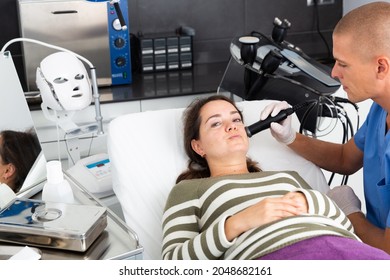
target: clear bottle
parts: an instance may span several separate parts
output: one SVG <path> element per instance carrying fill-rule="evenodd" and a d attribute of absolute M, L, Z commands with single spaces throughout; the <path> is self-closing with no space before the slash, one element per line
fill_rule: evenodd
<path fill-rule="evenodd" d="M 73 192 L 71 187 L 68 181 L 64 179 L 64 175 L 62 169 L 62 165 L 60 161 L 50 161 L 46 163 L 47 175 L 47 181 L 43 188 L 42 195 L 42 200 L 45 201 L 68 203 L 72 204 L 75 203 Z"/>

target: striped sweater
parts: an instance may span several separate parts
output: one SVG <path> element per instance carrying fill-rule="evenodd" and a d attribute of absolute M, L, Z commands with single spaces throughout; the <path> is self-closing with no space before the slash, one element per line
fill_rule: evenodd
<path fill-rule="evenodd" d="M 352 224 L 341 210 L 327 197 L 318 191 L 312 190 L 302 178 L 295 172 L 271 172 L 246 173 L 242 175 L 234 175 L 181 181 L 173 188 L 168 198 L 163 217 L 163 243 L 162 254 L 164 259 L 255 259 L 301 240 L 323 235 L 329 235 L 342 236 L 359 240 L 353 232 Z M 279 220 L 250 230 L 242 234 L 231 242 L 227 240 L 224 230 L 225 220 L 230 216 L 267 197 L 277 197 L 296 190 L 304 194 L 308 203 L 309 213 Z"/>

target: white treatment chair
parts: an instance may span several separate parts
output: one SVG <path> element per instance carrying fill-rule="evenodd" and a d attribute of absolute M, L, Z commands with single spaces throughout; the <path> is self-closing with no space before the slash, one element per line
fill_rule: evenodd
<path fill-rule="evenodd" d="M 126 222 L 138 235 L 140 243 L 144 248 L 144 259 L 161 259 L 162 235 L 161 222 L 166 199 L 178 175 L 187 167 L 187 160 L 182 141 L 182 115 L 183 109 L 166 109 L 168 110 L 152 111 L 129 114 L 118 117 L 111 122 L 108 129 L 108 151 L 111 163 L 114 192 L 117 196 L 121 205 Z M 296 154 L 287 147 L 277 142 L 271 135 L 269 130 L 265 130 L 250 138 L 250 147 L 249 156 L 258 162 L 263 170 L 295 170 L 315 189 L 325 192 L 329 189 L 323 173 L 319 168 Z M 257 121 L 263 108 L 271 101 L 260 100 L 262 101 L 245 101 L 236 103 L 243 112 L 245 124 L 249 125 Z M 293 124 L 298 130 L 299 124 L 297 116 L 293 114 Z"/>

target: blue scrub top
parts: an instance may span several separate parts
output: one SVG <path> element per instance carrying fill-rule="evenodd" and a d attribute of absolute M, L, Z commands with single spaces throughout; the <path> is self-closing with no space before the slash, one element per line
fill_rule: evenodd
<path fill-rule="evenodd" d="M 390 207 L 390 147 L 389 143 L 390 139 L 390 132 L 386 130 L 386 120 L 387 112 L 381 107 L 374 102 L 371 107 L 367 118 L 360 129 L 357 132 L 354 137 L 355 145 L 364 152 L 363 170 L 364 190 L 367 212 L 367 219 L 375 225 L 383 229 L 390 226 L 390 217 L 389 213 Z"/>

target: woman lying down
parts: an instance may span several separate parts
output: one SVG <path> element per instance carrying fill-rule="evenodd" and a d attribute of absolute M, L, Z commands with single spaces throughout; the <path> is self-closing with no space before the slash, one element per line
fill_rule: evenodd
<path fill-rule="evenodd" d="M 164 259 L 390 259 L 390 254 L 362 243 L 354 233 L 352 225 L 343 212 L 327 197 L 321 193 L 312 189 L 296 172 L 271 172 L 261 171 L 252 160 L 247 157 L 249 145 L 241 113 L 231 100 L 221 95 L 217 95 L 208 98 L 197 100 L 188 107 L 184 116 L 184 143 L 186 152 L 190 159 L 187 170 L 180 175 L 168 198 L 163 217 L 163 244 L 162 255 Z"/>

